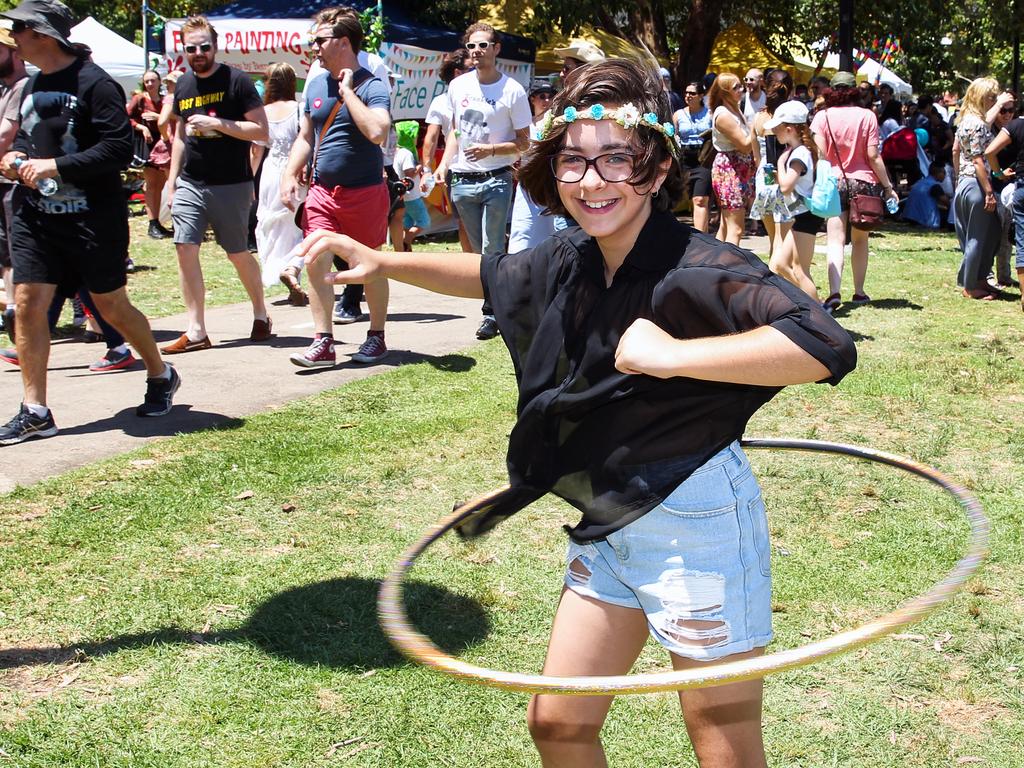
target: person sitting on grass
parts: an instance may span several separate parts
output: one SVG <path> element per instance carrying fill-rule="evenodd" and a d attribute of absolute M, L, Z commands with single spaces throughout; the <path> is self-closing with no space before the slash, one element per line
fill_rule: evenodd
<path fill-rule="evenodd" d="M 928 175 L 915 183 L 911 188 L 904 208 L 903 219 L 930 229 L 939 229 L 948 214 L 950 202 L 949 197 L 943 189 L 943 184 L 946 174 L 945 164 L 939 161 L 930 162 Z"/>
<path fill-rule="evenodd" d="M 772 636 L 768 528 L 757 482 L 738 443 L 748 418 L 786 385 L 817 381 L 835 384 L 856 365 L 854 342 L 815 301 L 767 269 L 757 256 L 682 225 L 671 213 L 684 189 L 668 99 L 655 74 L 622 59 L 582 66 L 555 100 L 539 141 L 532 144 L 520 171 L 520 182 L 546 213 L 571 216 L 579 225 L 556 233 L 534 249 L 499 255 L 378 252 L 336 232 L 313 231 L 299 247 L 309 264 L 339 254 L 351 269 L 328 277 L 335 283 L 395 279 L 438 292 L 491 301 L 514 365 L 519 389 L 518 415 L 507 452 L 511 491 L 461 530 L 466 536 L 476 536 L 550 491 L 582 510 L 582 520 L 569 530 L 568 566 L 551 634 L 544 675 L 624 675 L 636 660 L 650 633 L 667 650 L 676 669 L 760 655 Z M 684 719 L 700 764 L 752 768 L 766 765 L 761 731 L 762 681 L 753 680 L 680 693 Z M 604 766 L 600 734 L 612 697 L 537 695 L 529 702 L 528 724 L 544 766 Z"/>

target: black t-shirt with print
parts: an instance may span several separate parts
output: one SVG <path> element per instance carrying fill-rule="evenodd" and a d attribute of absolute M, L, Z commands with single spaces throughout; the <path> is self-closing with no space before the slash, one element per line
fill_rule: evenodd
<path fill-rule="evenodd" d="M 48 213 L 84 214 L 97 209 L 108 210 L 113 206 L 127 211 L 121 188 L 120 171 L 126 168 L 132 157 L 132 134 L 123 90 L 106 72 L 93 63 L 80 58 L 63 69 L 49 74 L 37 73 L 25 86 L 21 106 L 21 125 L 11 149 L 39 159 L 55 158 L 61 186 L 53 197 L 42 198 L 36 193 L 29 200 L 42 205 Z"/>
<path fill-rule="evenodd" d="M 517 423 L 511 434 L 507 458 L 511 489 L 478 516 L 465 522 L 460 532 L 467 537 L 480 534 L 547 492 L 556 493 L 583 513 L 581 521 L 568 532 L 576 541 L 600 540 L 651 510 L 714 454 L 741 436 L 750 417 L 782 389 L 775 387 L 720 383 L 684 377 L 661 378 L 620 373 L 615 367 L 615 351 L 624 331 L 638 318 L 649 319 L 677 339 L 723 336 L 770 325 L 829 369 L 824 382 L 835 384 L 856 365 L 856 351 L 849 334 L 821 309 L 821 304 L 770 271 L 756 255 L 692 230 L 667 213 L 652 213 L 610 286 L 606 286 L 602 256 L 596 241 L 577 227 L 559 232 L 535 249 L 483 259 L 480 276 L 512 358 L 519 387 Z"/>
<path fill-rule="evenodd" d="M 175 90 L 174 112 L 186 123 L 190 115 L 199 114 L 236 121 L 244 120 L 247 112 L 263 105 L 252 81 L 247 74 L 221 63 L 209 77 L 198 78 L 190 71 L 179 78 Z M 187 181 L 208 186 L 234 184 L 253 180 L 250 159 L 250 142 L 227 135 L 218 131 L 198 132 L 188 129 L 183 124 L 185 151 L 180 176 Z"/>

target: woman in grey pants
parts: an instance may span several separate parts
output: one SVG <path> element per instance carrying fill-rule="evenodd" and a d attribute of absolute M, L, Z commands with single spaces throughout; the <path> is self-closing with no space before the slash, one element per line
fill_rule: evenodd
<path fill-rule="evenodd" d="M 996 208 L 996 200 L 984 158 L 984 151 L 992 139 L 991 125 L 1001 105 L 998 100 L 1013 100 L 1009 94 L 1000 95 L 998 82 L 990 78 L 978 78 L 971 83 L 965 95 L 956 134 L 959 153 L 958 181 L 953 201 L 957 235 L 963 255 L 957 281 L 962 287 L 964 297 L 991 301 L 997 291 L 989 286 L 986 279 L 992 266 L 999 242 L 1001 230 Z"/>

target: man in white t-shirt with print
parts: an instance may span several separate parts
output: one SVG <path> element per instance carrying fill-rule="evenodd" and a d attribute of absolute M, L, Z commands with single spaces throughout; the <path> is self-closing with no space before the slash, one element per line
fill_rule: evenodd
<path fill-rule="evenodd" d="M 466 30 L 464 40 L 474 70 L 451 80 L 448 91 L 453 118 L 443 157 L 435 172 L 435 181 L 443 185 L 448 168 L 452 171 L 450 195 L 462 218 L 474 250 L 486 256 L 502 252 L 505 247 L 505 235 L 512 190 L 512 165 L 529 145 L 529 129 L 532 116 L 526 92 L 520 84 L 497 70 L 496 61 L 500 48 L 494 28 L 484 23 L 475 23 Z M 487 301 L 483 306 L 483 320 L 476 334 L 478 339 L 490 339 L 498 334 L 497 322 Z"/>

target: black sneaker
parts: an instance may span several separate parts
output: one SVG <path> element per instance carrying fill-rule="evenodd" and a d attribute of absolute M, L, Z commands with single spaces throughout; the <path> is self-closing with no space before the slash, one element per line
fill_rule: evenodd
<path fill-rule="evenodd" d="M 170 377 L 166 379 L 162 378 L 147 378 L 147 388 L 144 403 L 137 407 L 136 414 L 141 417 L 156 417 L 165 415 L 171 410 L 173 397 L 181 384 L 181 379 L 174 366 L 170 366 Z"/>
<path fill-rule="evenodd" d="M 46 417 L 37 417 L 22 404 L 18 414 L 0 429 L 0 445 L 14 445 L 33 438 L 43 438 L 56 435 L 58 431 L 52 415 L 52 411 L 48 411 Z"/>
<path fill-rule="evenodd" d="M 168 234 L 166 232 L 156 220 L 151 220 L 149 224 L 148 231 L 147 233 L 149 238 L 158 240 L 167 238 Z"/>
<path fill-rule="evenodd" d="M 15 308 L 8 306 L 3 313 L 3 324 L 8 336 L 12 343 L 16 341 L 15 332 L 16 325 Z"/>

